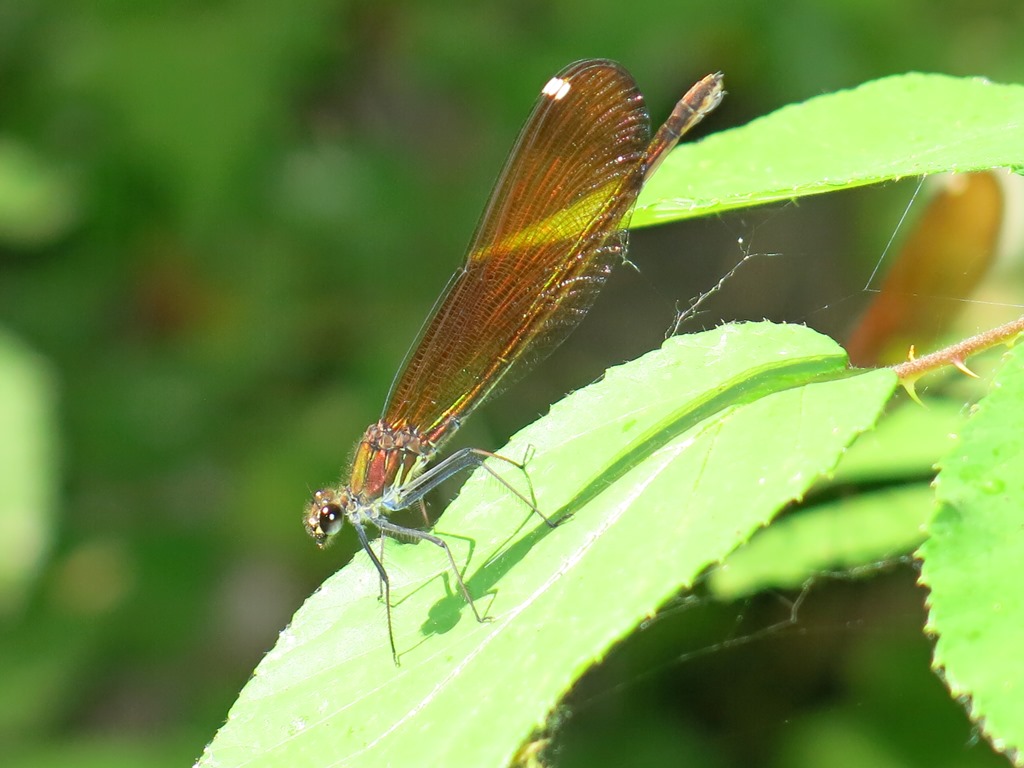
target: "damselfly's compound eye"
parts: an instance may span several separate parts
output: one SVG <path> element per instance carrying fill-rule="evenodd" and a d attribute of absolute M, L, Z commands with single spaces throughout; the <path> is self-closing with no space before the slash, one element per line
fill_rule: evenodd
<path fill-rule="evenodd" d="M 332 536 L 341 530 L 344 520 L 342 509 L 337 503 L 325 504 L 320 510 L 319 515 L 319 528 L 326 537 Z"/>
<path fill-rule="evenodd" d="M 341 530 L 345 517 L 345 513 L 341 498 L 333 490 L 321 490 L 316 492 L 308 508 L 305 520 L 305 527 L 310 536 L 314 538 L 318 546 L 323 547 L 329 538 Z"/>

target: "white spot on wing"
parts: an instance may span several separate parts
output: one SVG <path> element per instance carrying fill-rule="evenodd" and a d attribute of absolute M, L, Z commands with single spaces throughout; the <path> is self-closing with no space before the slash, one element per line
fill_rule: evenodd
<path fill-rule="evenodd" d="M 567 95 L 571 87 L 569 81 L 556 77 L 552 77 L 542 90 L 542 94 L 550 97 L 556 100 L 560 100 Z"/>

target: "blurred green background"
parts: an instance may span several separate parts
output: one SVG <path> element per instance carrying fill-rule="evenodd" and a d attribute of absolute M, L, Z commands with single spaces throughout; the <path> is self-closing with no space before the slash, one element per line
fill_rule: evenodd
<path fill-rule="evenodd" d="M 730 96 L 697 135 L 742 123 L 784 104 L 893 73 L 917 69 L 1024 83 L 1024 6 L 1019 0 L 666 2 L 387 3 L 326 1 L 0 0 L 0 753 L 6 766 L 181 766 L 198 757 L 253 668 L 307 594 L 355 551 L 354 539 L 319 553 L 302 531 L 300 514 L 310 490 L 337 479 L 359 434 L 376 417 L 407 346 L 459 260 L 499 167 L 540 86 L 565 63 L 592 55 L 618 59 L 634 73 L 658 122 L 691 82 L 723 69 Z M 794 625 L 756 634 L 790 614 L 784 599 L 676 608 L 613 654 L 558 713 L 560 764 L 822 765 L 894 765 L 998 765 L 931 672 L 914 569 L 905 564 L 870 582 L 817 585 Z M 860 292 L 913 190 L 898 185 L 635 233 L 631 254 L 640 272 L 622 269 L 579 332 L 537 372 L 477 415 L 459 442 L 493 449 L 563 393 L 659 343 L 677 312 L 749 252 L 781 255 L 752 259 L 687 329 L 714 325 L 721 318 L 794 320 L 840 335 L 868 297 Z"/>

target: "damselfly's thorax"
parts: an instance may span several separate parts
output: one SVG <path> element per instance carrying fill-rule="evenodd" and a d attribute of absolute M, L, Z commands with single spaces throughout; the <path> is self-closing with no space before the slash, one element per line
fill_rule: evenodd
<path fill-rule="evenodd" d="M 365 504 L 370 504 L 379 499 L 385 499 L 391 489 L 400 487 L 421 472 L 429 456 L 434 453 L 436 446 L 414 426 L 395 427 L 382 420 L 368 427 L 357 447 L 351 469 L 348 488 L 354 497 Z"/>

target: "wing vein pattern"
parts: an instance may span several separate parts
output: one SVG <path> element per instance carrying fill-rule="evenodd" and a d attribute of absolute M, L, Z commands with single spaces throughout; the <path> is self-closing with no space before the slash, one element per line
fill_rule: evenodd
<path fill-rule="evenodd" d="M 559 345 L 585 315 L 626 246 L 628 218 L 642 183 L 644 154 L 650 139 L 649 117 L 642 97 L 630 74 L 612 62 L 591 60 L 568 66 L 551 81 L 537 101 L 496 183 L 461 270 L 453 278 L 420 333 L 394 383 L 382 419 L 394 427 L 414 426 L 427 436 L 442 439 L 483 400 L 508 385 Z"/>

